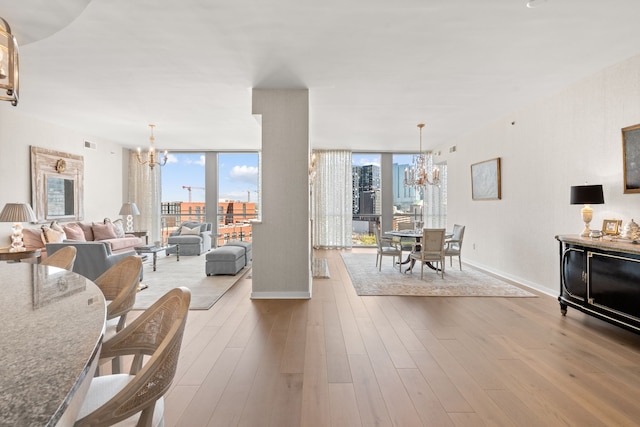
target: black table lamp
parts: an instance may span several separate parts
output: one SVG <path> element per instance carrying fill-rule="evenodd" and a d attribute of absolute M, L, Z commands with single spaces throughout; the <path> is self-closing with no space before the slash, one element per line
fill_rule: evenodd
<path fill-rule="evenodd" d="M 585 228 L 581 234 L 582 237 L 588 237 L 590 233 L 589 223 L 591 222 L 593 214 L 593 209 L 589 206 L 592 204 L 603 204 L 604 201 L 602 185 L 584 185 L 580 186 L 571 186 L 570 204 L 583 204 L 584 206 L 581 210 L 582 219 L 585 224 Z"/>

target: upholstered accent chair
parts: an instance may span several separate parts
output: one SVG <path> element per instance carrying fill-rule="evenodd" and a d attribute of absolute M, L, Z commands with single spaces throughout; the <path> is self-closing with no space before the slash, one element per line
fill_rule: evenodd
<path fill-rule="evenodd" d="M 200 255 L 209 251 L 212 247 L 212 223 L 184 222 L 178 229 L 170 234 L 167 241 L 169 245 L 179 245 L 180 256 L 187 256 Z M 167 255 L 177 253 L 177 248 L 170 248 L 165 251 Z"/>

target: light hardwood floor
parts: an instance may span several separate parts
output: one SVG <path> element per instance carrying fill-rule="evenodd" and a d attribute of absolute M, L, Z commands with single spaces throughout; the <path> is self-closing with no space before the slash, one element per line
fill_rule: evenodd
<path fill-rule="evenodd" d="M 538 298 L 438 297 L 360 297 L 355 294 L 338 251 L 319 251 L 316 256 L 328 258 L 331 279 L 314 279 L 312 300 L 250 300 L 251 279 L 241 280 L 208 311 L 190 311 L 176 378 L 166 398 L 165 425 L 170 426 L 557 426 L 639 426 L 640 422 L 640 336 L 572 310 L 562 318 L 556 298 L 540 294 Z"/>

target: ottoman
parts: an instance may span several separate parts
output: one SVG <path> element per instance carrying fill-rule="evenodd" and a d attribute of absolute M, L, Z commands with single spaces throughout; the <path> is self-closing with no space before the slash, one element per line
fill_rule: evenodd
<path fill-rule="evenodd" d="M 207 276 L 214 275 L 220 275 L 224 274 L 235 275 L 245 266 L 245 251 L 243 247 L 235 246 L 223 246 L 210 251 L 206 256 L 206 261 L 205 268 Z"/>
<path fill-rule="evenodd" d="M 201 254 L 202 238 L 197 235 L 179 235 L 177 236 L 170 236 L 167 241 L 170 244 L 180 244 L 180 256 L 192 256 Z M 177 252 L 176 248 L 170 248 L 165 251 L 167 255 L 171 254 L 175 254 Z"/>
<path fill-rule="evenodd" d="M 229 242 L 224 246 L 234 246 L 243 247 L 245 251 L 245 265 L 249 265 L 252 259 L 252 246 L 251 242 L 242 241 L 236 240 L 234 240 Z"/>

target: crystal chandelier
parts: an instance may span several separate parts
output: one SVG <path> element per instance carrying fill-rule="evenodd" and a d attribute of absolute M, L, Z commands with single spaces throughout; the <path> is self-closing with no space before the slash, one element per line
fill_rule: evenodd
<path fill-rule="evenodd" d="M 422 152 L 422 130 L 425 124 L 418 124 L 420 136 L 420 149 L 417 155 L 413 156 L 413 165 L 409 168 L 405 168 L 404 173 L 404 186 L 414 187 L 416 191 L 421 191 L 426 185 L 438 185 L 440 182 L 440 176 L 439 169 L 433 165 L 433 157 L 431 151 Z"/>
<path fill-rule="evenodd" d="M 149 124 L 151 130 L 150 141 L 150 147 L 147 154 L 146 160 L 142 160 L 140 148 L 138 146 L 137 153 L 137 160 L 139 164 L 148 164 L 152 170 L 156 165 L 163 166 L 167 163 L 167 156 L 168 152 L 165 150 L 161 161 L 156 161 L 156 152 L 153 144 L 155 140 L 153 132 L 155 125 Z"/>

